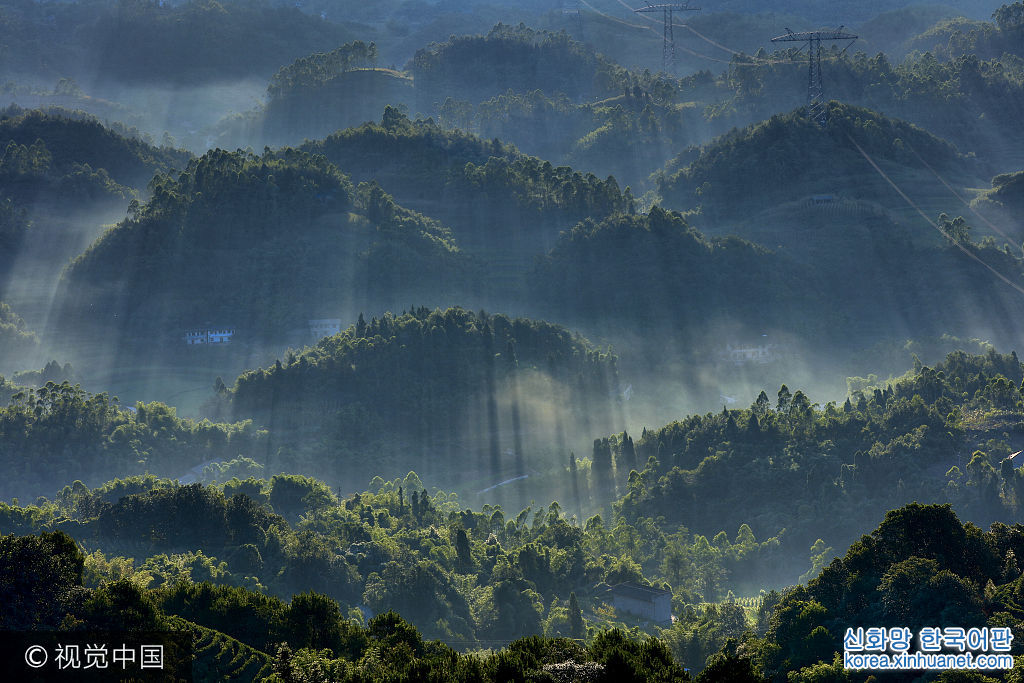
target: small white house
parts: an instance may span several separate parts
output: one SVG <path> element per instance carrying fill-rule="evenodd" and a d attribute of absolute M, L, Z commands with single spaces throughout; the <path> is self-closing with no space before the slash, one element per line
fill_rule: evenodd
<path fill-rule="evenodd" d="M 220 326 L 207 328 L 197 328 L 186 331 L 184 339 L 187 345 L 221 345 L 230 343 L 235 332 L 234 327 Z"/>
<path fill-rule="evenodd" d="M 728 360 L 737 365 L 752 364 L 765 364 L 773 362 L 778 359 L 778 347 L 774 344 L 748 345 L 736 345 L 728 344 L 723 355 Z"/>
<path fill-rule="evenodd" d="M 308 321 L 311 334 L 314 339 L 319 339 L 328 336 L 332 336 L 341 332 L 341 320 L 336 318 L 329 319 L 316 319 Z"/>
<path fill-rule="evenodd" d="M 188 330 L 185 334 L 185 340 L 187 345 L 191 345 L 206 344 L 208 337 L 206 329 L 201 330 L 197 329 L 195 330 Z"/>

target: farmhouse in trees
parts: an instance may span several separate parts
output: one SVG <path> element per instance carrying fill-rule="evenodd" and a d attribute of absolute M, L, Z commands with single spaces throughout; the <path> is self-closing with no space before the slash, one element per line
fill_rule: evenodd
<path fill-rule="evenodd" d="M 341 332 L 341 320 L 336 318 L 329 319 L 314 319 L 308 321 L 311 334 L 314 339 L 319 339 L 326 336 L 332 336 Z"/>
<path fill-rule="evenodd" d="M 647 619 L 657 624 L 667 625 L 671 623 L 671 592 L 666 590 L 630 582 L 617 585 L 610 589 L 613 607 L 617 610 Z"/>

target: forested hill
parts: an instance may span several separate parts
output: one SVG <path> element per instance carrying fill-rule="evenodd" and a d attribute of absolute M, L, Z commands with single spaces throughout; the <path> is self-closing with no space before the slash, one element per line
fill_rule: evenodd
<path fill-rule="evenodd" d="M 192 156 L 186 152 L 165 147 L 158 148 L 140 139 L 138 132 L 115 125 L 105 125 L 86 113 L 56 108 L 33 110 L 12 106 L 0 111 L 0 148 L 5 148 L 12 143 L 22 147 L 30 147 L 41 139 L 49 155 L 53 172 L 65 174 L 84 166 L 104 170 L 118 184 L 143 189 L 155 173 L 184 168 Z"/>
<path fill-rule="evenodd" d="M 508 91 L 523 92 L 538 90 L 548 93 L 563 93 L 575 100 L 616 94 L 626 71 L 597 54 L 593 48 L 574 41 L 567 34 L 533 30 L 522 24 L 515 26 L 498 24 L 485 36 L 462 36 L 419 50 L 407 67 L 416 81 L 419 107 L 429 109 L 450 97 L 477 102 Z"/>
<path fill-rule="evenodd" d="M 677 103 L 679 83 L 668 75 L 627 71 L 565 35 L 499 24 L 487 35 L 462 36 L 421 50 L 404 72 L 377 68 L 377 45 L 354 41 L 326 53 L 312 53 L 279 70 L 267 87 L 267 103 L 248 112 L 224 118 L 210 131 L 220 146 L 296 144 L 377 118 L 386 105 L 432 117 L 444 126 L 503 140 L 555 163 L 565 163 L 639 185 L 678 148 L 697 141 L 702 124 L 699 107 Z M 495 73 L 507 80 L 493 88 Z"/>
<path fill-rule="evenodd" d="M 352 28 L 305 14 L 296 7 L 273 7 L 269 4 L 210 0 L 198 0 L 182 3 L 130 2 L 60 3 L 44 7 L 32 2 L 4 2 L 14 11 L 4 11 L 5 20 L 0 26 L 0 40 L 12 57 L 8 67 L 11 75 L 29 75 L 52 79 L 71 75 L 87 83 L 96 78 L 119 82 L 193 84 L 252 76 L 265 78 L 286 63 L 314 49 L 328 50 L 352 38 Z"/>
<path fill-rule="evenodd" d="M 1024 171 L 997 175 L 992 180 L 992 189 L 982 193 L 972 205 L 984 215 L 991 216 L 996 223 L 1005 227 L 1009 233 L 1018 238 L 1024 236 Z"/>
<path fill-rule="evenodd" d="M 729 323 L 760 331 L 763 327 L 780 328 L 796 325 L 797 311 L 804 311 L 814 303 L 806 300 L 807 291 L 795 286 L 794 267 L 786 258 L 738 238 L 709 239 L 688 225 L 681 215 L 654 206 L 647 215 L 616 214 L 602 221 L 587 219 L 562 235 L 556 246 L 538 265 L 530 281 L 532 297 L 548 302 L 559 319 L 603 319 L 607 325 L 639 325 L 648 332 L 658 330 L 679 339 L 707 336 L 718 324 Z"/>
<path fill-rule="evenodd" d="M 551 610 L 551 636 L 530 635 L 509 643 L 507 638 L 485 640 L 480 643 L 508 642 L 508 648 L 463 654 L 442 642 L 426 640 L 419 630 L 393 611 L 382 612 L 364 624 L 355 622 L 334 600 L 321 593 L 301 592 L 288 602 L 259 593 L 258 587 L 216 586 L 209 582 L 209 573 L 224 572 L 201 553 L 161 555 L 152 560 L 180 580 L 162 587 L 145 589 L 148 573 L 131 571 L 132 559 L 116 557 L 109 565 L 101 553 L 85 555 L 68 534 L 58 531 L 25 536 L 0 535 L 0 597 L 20 608 L 0 614 L 0 625 L 10 629 L 50 631 L 70 621 L 91 631 L 143 632 L 176 631 L 190 638 L 193 660 L 185 665 L 186 677 L 201 681 L 232 679 L 272 681 L 325 680 L 325 671 L 336 681 L 374 681 L 387 680 L 504 682 L 511 680 L 558 680 L 567 673 L 598 683 L 621 681 L 655 681 L 681 683 L 693 680 L 662 640 L 629 634 L 624 627 L 596 632 L 590 644 L 566 636 L 582 636 L 584 625 L 575 595 L 570 596 L 566 607 L 555 604 Z M 392 561 L 384 575 L 373 573 L 371 595 L 401 591 L 422 607 L 441 608 L 437 626 L 458 623 L 451 606 L 438 600 L 454 596 L 461 612 L 468 612 L 468 603 L 450 587 L 437 582 L 440 570 L 432 559 L 400 573 Z M 474 607 L 501 629 L 532 613 L 539 596 L 507 561 L 496 564 L 494 585 L 482 590 Z M 344 560 L 325 567 L 322 544 L 311 550 L 308 533 L 294 536 L 286 551 L 303 553 L 295 558 L 296 580 L 355 572 Z M 232 520 L 253 526 L 235 527 L 241 536 L 264 533 L 257 524 L 273 520 L 244 494 L 232 500 Z M 188 562 L 198 578 L 206 573 L 207 582 L 192 584 L 190 574 L 174 572 L 173 562 Z M 170 668 L 175 647 L 167 645 L 164 662 Z M 483 561 L 494 565 L 495 545 Z M 259 558 L 252 543 L 246 545 L 250 555 Z M 113 577 L 124 568 L 131 576 Z M 703 683 L 714 683 L 715 679 L 697 678 Z"/>
<path fill-rule="evenodd" d="M 945 238 L 927 228 L 922 240 L 880 216 L 866 214 L 840 218 L 815 209 L 789 206 L 783 215 L 770 216 L 786 240 L 773 252 L 736 237 L 708 237 L 693 229 L 681 215 L 655 207 L 646 215 L 615 215 L 602 221 L 586 220 L 561 236 L 558 245 L 537 265 L 529 281 L 530 299 L 545 304 L 547 316 L 581 326 L 599 320 L 604 329 L 660 330 L 685 346 L 697 342 L 720 347 L 731 334 L 752 338 L 768 332 L 816 341 L 805 351 L 812 356 L 827 349 L 854 348 L 897 334 L 978 334 L 980 330 L 1000 338 L 1012 338 L 1014 316 L 1024 313 L 1018 287 L 1024 286 L 1022 261 L 1007 246 L 999 247 L 990 237 L 975 242 L 970 225 L 962 217 L 938 216 L 937 224 Z"/>
<path fill-rule="evenodd" d="M 1024 550 L 1024 527 L 995 522 L 987 532 L 969 523 L 962 523 L 948 506 L 913 504 L 888 512 L 875 530 L 851 545 L 845 555 L 831 562 L 818 577 L 786 593 L 774 612 L 769 630 L 763 639 L 747 637 L 739 648 L 734 642 L 702 675 L 716 674 L 722 680 L 737 670 L 757 671 L 761 675 L 743 680 L 792 681 L 850 680 L 842 662 L 843 637 L 848 628 L 905 627 L 915 634 L 925 626 L 989 627 L 1011 630 L 1015 665 L 1004 681 L 1018 681 L 1021 663 L 1018 642 L 1024 617 L 1024 584 L 1018 559 Z M 954 672 L 937 680 L 994 681 L 998 679 Z M 917 672 L 907 672 L 907 677 L 893 680 L 910 680 Z"/>
<path fill-rule="evenodd" d="M 0 370 L 6 368 L 8 364 L 24 358 L 27 353 L 33 350 L 37 342 L 35 334 L 26 328 L 25 321 L 12 310 L 8 304 L 0 301 Z M 0 392 L 0 402 L 5 397 Z M 1 238 L 0 240 L 0 247 L 4 246 Z M 0 261 L 0 266 L 6 265 Z"/>
<path fill-rule="evenodd" d="M 316 454 L 322 470 L 348 482 L 411 468 L 444 481 L 482 477 L 482 489 L 507 477 L 524 475 L 526 465 L 539 468 L 563 463 L 564 455 L 550 452 L 596 424 L 620 422 L 617 399 L 618 381 L 614 357 L 592 347 L 585 339 L 549 323 L 467 311 L 459 308 L 432 311 L 422 307 L 397 316 L 390 314 L 359 323 L 267 368 L 239 375 L 232 389 L 220 396 L 217 406 L 229 415 L 248 416 L 269 427 L 277 443 Z"/>
<path fill-rule="evenodd" d="M 179 419 L 174 409 L 160 403 L 138 404 L 133 409 L 121 408 L 116 399 L 104 394 L 90 394 L 76 385 L 48 383 L 37 389 L 19 388 L 1 382 L 5 406 L 0 409 L 0 463 L 9 474 L 0 485 L 0 498 L 22 497 L 28 499 L 48 495 L 68 481 L 81 480 L 96 485 L 118 475 L 153 473 L 171 477 L 182 476 L 195 466 L 213 460 L 227 460 L 240 456 L 259 456 L 263 453 L 266 434 L 255 429 L 251 423 L 228 425 Z"/>
<path fill-rule="evenodd" d="M 479 253 L 505 258 L 515 254 L 525 263 L 554 246 L 559 232 L 588 217 L 599 217 L 633 209 L 632 195 L 622 192 L 613 177 L 605 180 L 518 153 L 512 146 L 453 130 L 447 131 L 428 120 L 411 121 L 394 108 L 386 108 L 380 124 L 368 124 L 338 132 L 321 141 L 307 143 L 302 149 L 322 154 L 356 180 L 376 180 L 402 204 L 433 217 L 452 227 L 459 245 Z"/>
<path fill-rule="evenodd" d="M 771 399 L 763 391 L 749 409 L 692 416 L 657 430 L 648 430 L 635 442 L 636 460 L 647 463 L 637 478 L 631 475 L 619 512 L 628 520 L 663 517 L 668 524 L 685 522 L 691 529 L 705 532 L 745 520 L 757 535 L 785 528 L 787 541 L 806 548 L 818 537 L 840 547 L 852 542 L 865 524 L 910 501 L 952 503 L 963 516 L 978 523 L 1017 518 L 1024 504 L 1024 470 L 1006 458 L 1024 445 L 1024 367 L 1014 353 L 1002 355 L 992 351 L 984 355 L 952 354 L 935 368 L 920 366 L 893 384 L 872 387 L 861 381 L 845 404 L 818 406 L 805 392 L 784 386 Z"/>
<path fill-rule="evenodd" d="M 280 338 L 290 330 L 306 330 L 308 319 L 355 312 L 338 310 L 347 300 L 356 310 L 396 307 L 413 291 L 422 300 L 447 299 L 464 290 L 468 267 L 447 230 L 434 221 L 396 205 L 377 185 L 356 187 L 324 158 L 290 150 L 256 156 L 250 153 L 215 150 L 191 162 L 181 174 L 156 175 L 151 184 L 152 198 L 104 235 L 69 266 L 61 282 L 66 326 L 81 324 L 95 330 L 113 327 L 178 345 L 186 328 L 207 325 L 237 326 L 239 339 Z"/>
<path fill-rule="evenodd" d="M 939 22 L 912 41 L 910 48 L 921 52 L 930 51 L 942 59 L 953 59 L 971 54 L 982 60 L 996 59 L 1005 60 L 1008 56 L 1024 57 L 1024 3 L 1018 1 L 1001 6 L 992 13 L 990 21 L 974 21 L 960 17 L 951 18 L 945 21 Z"/>
<path fill-rule="evenodd" d="M 377 119 L 386 106 L 408 108 L 414 104 L 413 79 L 406 74 L 390 68 L 377 68 L 378 54 L 376 43 L 358 40 L 340 46 L 328 52 L 319 52 L 304 56 L 279 69 L 269 81 L 264 104 L 247 113 L 228 117 L 215 126 L 214 133 L 220 146 L 243 146 L 259 142 L 273 145 L 296 144 L 309 139 L 322 137 L 338 130 Z"/>
<path fill-rule="evenodd" d="M 827 80 L 826 97 L 863 107 L 916 124 L 956 145 L 961 152 L 977 154 L 991 174 L 1024 161 L 1024 150 L 1014 132 L 1024 106 L 1020 61 L 1017 57 L 982 59 L 973 54 L 961 55 L 946 61 L 929 52 L 913 53 L 901 62 L 891 61 L 886 54 L 842 53 L 837 48 L 823 54 L 822 70 Z M 806 62 L 795 53 L 778 52 L 734 57 L 727 73 L 715 79 L 716 85 L 730 92 L 710 105 L 708 116 L 719 124 L 746 125 L 806 103 Z"/>
<path fill-rule="evenodd" d="M 0 202 L 7 202 L 6 208 L 0 209 L 0 234 L 23 219 L 18 213 L 26 210 L 65 220 L 83 222 L 74 215 L 84 209 L 108 211 L 115 207 L 122 211 L 125 204 L 143 188 L 155 173 L 183 167 L 192 156 L 186 151 L 167 148 L 157 148 L 134 136 L 135 132 L 116 126 L 108 127 L 86 113 L 61 109 L 27 110 L 14 105 L 0 111 Z M 42 220 L 41 228 L 51 241 L 62 228 Z M 56 240 L 62 247 L 68 246 L 69 234 L 66 229 Z"/>
<path fill-rule="evenodd" d="M 848 628 L 903 627 L 915 634 L 924 626 L 986 627 L 1013 635 L 1000 640 L 1021 667 L 1016 640 L 1024 620 L 1022 578 L 1017 558 L 1024 550 L 1024 526 L 996 523 L 987 531 L 962 523 L 948 506 L 911 504 L 887 513 L 881 523 L 804 585 L 763 595 L 753 624 L 738 601 L 682 609 L 683 618 L 653 638 L 628 637 L 621 629 L 587 629 L 575 591 L 564 603 L 555 597 L 543 620 L 541 594 L 559 590 L 556 584 L 597 577 L 608 554 L 582 565 L 583 549 L 616 541 L 597 521 L 584 531 L 560 521 L 557 509 L 531 526 L 518 518 L 499 528 L 504 517 L 453 511 L 444 516 L 425 495 L 409 506 L 393 491 L 361 494 L 309 517 L 298 532 L 264 508 L 267 495 L 257 481 L 235 482 L 221 490 L 197 486 L 140 488 L 137 481 L 92 491 L 78 485 L 64 489 L 57 505 L 0 508 L 4 526 L 25 535 L 0 536 L 0 596 L 22 609 L 3 613 L 3 626 L 45 631 L 69 620 L 95 629 L 184 630 L 197 638 L 193 671 L 207 681 L 232 672 L 254 677 L 274 669 L 273 682 L 337 671 L 349 674 L 343 680 L 413 679 L 454 681 L 558 680 L 553 672 L 599 683 L 618 681 L 691 681 L 686 665 L 700 683 L 852 680 L 842 663 L 843 637 Z M 460 654 L 443 643 L 425 641 L 418 630 L 394 612 L 383 612 L 362 626 L 328 595 L 304 591 L 287 602 L 262 593 L 254 575 L 240 579 L 250 585 L 230 585 L 229 565 L 201 552 L 160 553 L 137 566 L 131 558 L 84 552 L 64 530 L 29 534 L 56 523 L 75 534 L 97 533 L 90 540 L 119 537 L 138 550 L 148 545 L 148 524 L 162 524 L 180 505 L 194 523 L 168 527 L 177 541 L 199 528 L 234 550 L 233 566 L 262 569 L 264 561 L 257 544 L 267 551 L 267 566 L 283 565 L 276 582 L 315 581 L 336 593 L 361 587 L 360 569 L 375 569 L 374 556 L 365 551 L 405 553 L 368 575 L 363 601 L 372 604 L 398 604 L 426 620 L 442 614 L 423 634 L 458 638 L 477 625 L 479 637 L 496 636 L 508 647 L 484 654 Z M 337 524 L 330 541 L 347 543 L 360 532 L 368 535 L 334 558 L 319 530 L 328 520 Z M 398 529 L 403 543 L 382 548 L 369 538 Z M 511 641 L 507 632 L 524 626 L 545 633 Z M 418 560 L 410 538 L 433 551 L 431 558 Z M 996 678 L 953 675 L 944 679 L 991 682 Z M 465 579 L 473 579 L 474 600 L 465 600 Z M 610 570 L 615 572 L 629 571 L 628 560 Z M 272 491 L 290 480 L 275 477 Z M 687 563 L 680 555 L 665 565 Z M 609 613 L 602 607 L 587 618 Z"/>
<path fill-rule="evenodd" d="M 411 120 L 396 107 L 388 107 L 377 113 L 381 123 L 367 122 L 360 126 L 337 131 L 321 140 L 307 142 L 300 148 L 307 152 L 323 154 L 356 181 L 375 180 L 401 200 L 431 201 L 443 191 L 447 180 L 467 164 L 483 165 L 492 157 L 510 160 L 520 156 L 514 147 L 497 139 L 489 140 L 457 130 L 446 130 L 430 120 Z"/>
<path fill-rule="evenodd" d="M 17 204 L 9 197 L 0 197 L 0 270 L 5 272 L 9 269 L 29 230 L 30 224 L 27 215 L 27 211 L 24 207 Z"/>
<path fill-rule="evenodd" d="M 723 135 L 700 149 L 695 159 L 681 167 L 693 154 L 692 150 L 669 164 L 667 174 L 659 181 L 659 190 L 667 205 L 680 209 L 700 206 L 708 217 L 735 218 L 743 214 L 819 194 L 869 200 L 903 209 L 903 200 L 871 166 L 861 150 L 901 184 L 926 174 L 929 181 L 936 182 L 926 165 L 956 179 L 971 178 L 978 168 L 975 162 L 960 155 L 950 144 L 913 125 L 861 108 L 834 102 L 827 106 L 828 127 L 820 128 L 808 118 L 805 107 Z"/>
<path fill-rule="evenodd" d="M 56 108 L 28 110 L 13 105 L 0 110 L 0 298 L 9 301 L 42 332 L 42 307 L 67 262 L 79 254 L 102 230 L 103 223 L 120 219 L 131 201 L 137 198 L 154 174 L 184 167 L 192 157 L 187 151 L 156 147 L 143 140 L 138 131 L 115 124 L 104 124 L 86 113 Z"/>
<path fill-rule="evenodd" d="M 985 198 L 999 203 L 1008 210 L 1019 212 L 1024 208 L 1024 171 L 1000 175 L 993 178 L 993 191 Z"/>

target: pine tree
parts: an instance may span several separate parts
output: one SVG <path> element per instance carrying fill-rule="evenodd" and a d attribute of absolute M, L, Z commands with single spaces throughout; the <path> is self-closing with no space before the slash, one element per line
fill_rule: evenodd
<path fill-rule="evenodd" d="M 296 680 L 292 663 L 292 651 L 286 641 L 279 646 L 273 665 L 273 671 L 280 679 L 286 683 L 291 683 Z"/>
<path fill-rule="evenodd" d="M 621 459 L 621 468 L 625 473 L 638 468 L 636 452 L 633 440 L 625 430 L 622 436 Z"/>
<path fill-rule="evenodd" d="M 570 636 L 574 638 L 584 638 L 586 633 L 584 619 L 575 592 L 571 592 L 569 600 L 568 612 Z"/>
<path fill-rule="evenodd" d="M 466 533 L 464 529 L 460 528 L 456 531 L 455 546 L 459 567 L 463 569 L 468 569 L 472 567 L 473 561 L 470 544 Z"/>
<path fill-rule="evenodd" d="M 573 495 L 573 500 L 576 509 L 576 513 L 582 518 L 581 498 L 579 487 L 578 473 L 576 459 L 574 452 L 570 452 L 569 457 L 569 473 Z"/>
<path fill-rule="evenodd" d="M 603 496 L 611 492 L 614 485 L 611 480 L 612 476 L 612 456 L 610 442 L 606 439 L 595 439 L 593 447 L 592 466 L 596 485 L 601 496 Z"/>
<path fill-rule="evenodd" d="M 756 414 L 751 410 L 747 423 L 746 430 L 749 436 L 755 436 L 760 434 L 760 423 Z"/>
<path fill-rule="evenodd" d="M 770 401 L 766 393 L 762 390 L 759 394 L 752 407 L 752 411 L 760 418 L 765 416 L 770 408 Z"/>
<path fill-rule="evenodd" d="M 784 414 L 788 413 L 789 407 L 793 396 L 787 386 L 783 384 L 780 389 L 777 396 L 777 405 L 776 409 L 778 413 Z"/>

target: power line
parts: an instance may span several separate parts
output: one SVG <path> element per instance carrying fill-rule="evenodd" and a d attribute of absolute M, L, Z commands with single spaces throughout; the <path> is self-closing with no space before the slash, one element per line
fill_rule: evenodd
<path fill-rule="evenodd" d="M 636 29 L 648 31 L 655 33 L 653 27 L 649 26 L 632 24 L 619 18 L 602 11 L 585 0 L 579 0 L 583 5 L 599 15 L 611 21 Z M 684 46 L 678 45 L 678 49 L 698 58 L 731 66 L 732 62 L 709 56 L 698 52 Z M 643 18 L 649 21 L 657 23 L 657 21 L 643 15 L 639 15 Z M 623 0 L 617 0 L 626 7 L 630 7 L 621 1 Z"/>
<path fill-rule="evenodd" d="M 682 24 L 681 26 L 697 36 L 697 37 L 713 46 L 730 53 L 738 57 L 746 57 L 754 60 L 762 64 L 796 64 L 801 62 L 791 59 L 781 60 L 761 58 L 755 55 L 748 55 L 742 51 L 738 51 L 720 43 L 706 36 L 698 31 L 688 24 Z"/>
<path fill-rule="evenodd" d="M 707 42 L 739 56 L 746 56 L 757 61 L 753 63 L 745 63 L 720 59 L 706 55 L 681 45 L 675 47 L 697 58 L 722 64 L 739 67 L 759 66 L 763 63 L 774 64 L 791 64 L 799 62 L 791 60 L 770 60 L 748 55 L 717 44 L 696 31 L 686 24 L 678 24 L 684 28 L 690 30 Z M 632 24 L 602 11 L 585 0 L 580 0 L 582 4 L 602 17 L 629 27 L 654 32 L 654 27 Z M 654 24 L 661 23 L 643 14 L 639 14 L 640 17 Z M 622 0 L 615 0 L 621 5 L 632 11 L 636 11 Z"/>
<path fill-rule="evenodd" d="M 601 11 L 585 0 L 580 0 L 581 3 L 599 15 L 604 17 L 610 20 L 632 28 L 643 30 L 649 30 L 653 32 L 653 29 L 649 26 L 632 24 L 626 21 Z"/>
<path fill-rule="evenodd" d="M 904 144 L 927 169 L 962 203 L 976 216 L 985 223 L 995 232 L 1011 242 L 1014 241 L 1012 237 L 1004 232 L 981 213 L 980 213 L 935 170 L 909 143 L 904 140 Z"/>
<path fill-rule="evenodd" d="M 846 137 L 868 162 L 877 173 L 933 228 L 947 239 L 963 253 L 987 269 L 1006 284 L 1023 295 L 1024 289 L 999 272 L 973 252 L 969 250 L 953 237 L 936 224 L 877 164 L 848 133 Z"/>
<path fill-rule="evenodd" d="M 580 4 L 580 0 L 562 0 L 561 12 L 564 18 L 567 18 L 573 25 L 575 37 L 578 41 L 584 41 L 582 14 Z"/>
<path fill-rule="evenodd" d="M 844 50 L 857 39 L 857 35 L 843 32 L 841 25 L 838 29 L 827 29 L 795 33 L 787 29 L 786 34 L 771 39 L 771 42 L 795 42 L 806 43 L 808 47 L 808 116 L 820 127 L 825 128 L 827 112 L 824 104 L 821 71 L 821 41 L 851 40 Z"/>
<path fill-rule="evenodd" d="M 673 25 L 673 13 L 677 11 L 699 11 L 700 8 L 689 7 L 688 3 L 674 3 L 654 5 L 649 4 L 645 7 L 632 10 L 640 14 L 661 12 L 663 16 L 663 70 L 670 74 L 674 74 L 676 48 L 674 40 Z"/>

